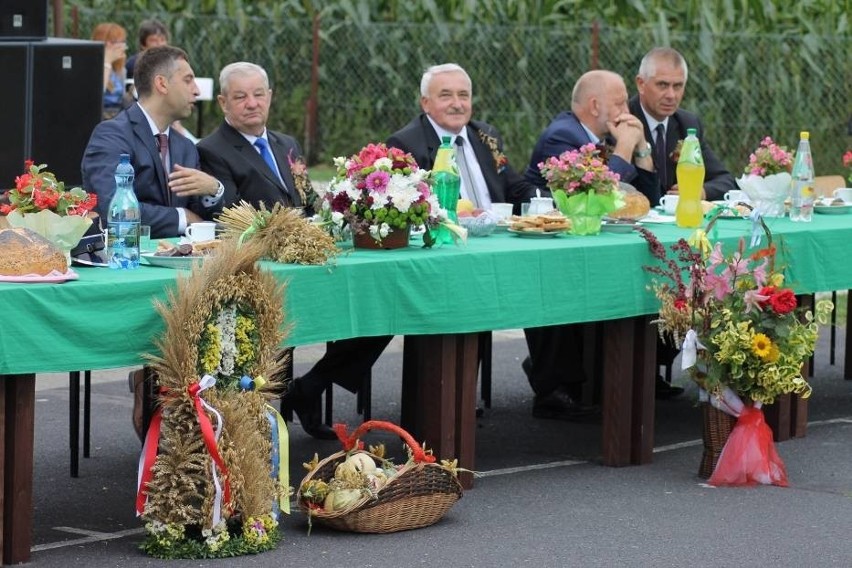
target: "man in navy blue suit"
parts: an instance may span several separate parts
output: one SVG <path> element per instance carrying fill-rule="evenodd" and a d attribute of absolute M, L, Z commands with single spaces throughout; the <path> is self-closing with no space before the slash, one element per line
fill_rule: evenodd
<path fill-rule="evenodd" d="M 177 47 L 163 46 L 147 50 L 139 59 L 134 72 L 139 101 L 111 120 L 102 122 L 93 131 L 83 157 L 82 168 L 84 187 L 98 195 L 98 212 L 104 219 L 115 190 L 114 172 L 122 153 L 129 153 L 135 172 L 134 190 L 140 203 L 142 224 L 150 225 L 152 238 L 174 237 L 182 234 L 189 224 L 211 218 L 214 212 L 220 209 L 224 187 L 217 179 L 199 169 L 199 155 L 193 143 L 172 128 L 172 122 L 190 117 L 195 99 L 199 93 L 186 53 Z"/>
<path fill-rule="evenodd" d="M 627 90 L 623 79 L 612 71 L 594 70 L 586 73 L 579 78 L 572 91 L 571 112 L 561 112 L 542 133 L 533 151 L 525 176 L 528 181 L 543 189 L 546 183 L 537 165 L 550 157 L 559 155 L 568 150 L 575 150 L 589 143 L 607 145 L 608 167 L 620 176 L 621 181 L 633 185 L 648 198 L 652 206 L 657 204 L 660 196 L 659 183 L 651 154 L 651 147 L 645 139 L 641 121 L 629 113 Z"/>

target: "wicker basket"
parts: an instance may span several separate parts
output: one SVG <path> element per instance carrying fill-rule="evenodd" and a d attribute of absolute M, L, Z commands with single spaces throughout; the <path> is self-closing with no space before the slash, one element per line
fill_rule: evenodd
<path fill-rule="evenodd" d="M 462 488 L 454 472 L 434 462 L 434 456 L 426 454 L 407 432 L 392 424 L 379 421 L 368 421 L 363 424 L 350 436 L 346 435 L 345 428 L 340 425 L 335 427 L 344 446 L 344 451 L 338 452 L 320 461 L 316 468 L 305 476 L 301 483 L 297 498 L 300 509 L 315 522 L 337 530 L 365 533 L 387 533 L 413 529 L 427 526 L 439 521 L 462 495 Z M 308 481 L 316 479 L 328 481 L 333 477 L 336 469 L 358 445 L 358 438 L 371 429 L 389 430 L 400 435 L 412 451 L 413 459 L 402 467 L 377 493 L 376 498 L 367 496 L 338 511 L 328 512 L 310 507 L 301 496 L 301 489 Z M 381 465 L 382 459 L 370 452 L 362 452 Z"/>
<path fill-rule="evenodd" d="M 704 449 L 698 475 L 702 478 L 707 479 L 711 477 L 723 448 L 736 422 L 736 418 L 714 407 L 709 403 L 702 403 L 704 420 L 703 437 Z"/>

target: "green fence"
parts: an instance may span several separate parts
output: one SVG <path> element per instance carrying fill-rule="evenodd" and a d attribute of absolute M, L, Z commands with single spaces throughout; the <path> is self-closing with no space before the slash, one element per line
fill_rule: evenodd
<path fill-rule="evenodd" d="M 352 153 L 368 141 L 379 141 L 409 121 L 419 110 L 419 80 L 424 69 L 433 63 L 456 62 L 466 68 L 474 82 L 474 115 L 495 125 L 504 134 L 510 159 L 518 170 L 525 166 L 538 135 L 556 113 L 568 108 L 572 86 L 581 73 L 596 65 L 622 74 L 631 93 L 635 93 L 634 77 L 642 54 L 662 41 L 652 29 L 625 29 L 602 26 L 494 26 L 453 24 L 363 23 L 336 20 L 319 22 L 316 137 L 308 143 L 314 160 L 329 163 L 333 156 Z M 852 84 L 852 42 L 848 35 L 824 36 L 669 33 L 667 43 L 682 52 L 690 65 L 685 107 L 701 114 L 709 141 L 731 171 L 738 174 L 747 161 L 748 153 L 768 134 L 782 144 L 795 148 L 800 130 L 810 129 L 817 175 L 842 173 L 841 155 L 849 145 L 852 117 L 848 87 Z M 267 68 L 275 91 L 270 126 L 305 141 L 313 54 L 312 20 L 282 18 L 278 20 L 168 14 L 109 13 L 81 10 L 66 22 L 68 36 L 87 37 L 95 23 L 109 20 L 124 24 L 132 44 L 139 21 L 155 15 L 172 29 L 172 42 L 189 52 L 196 75 L 215 77 L 223 65 L 238 60 L 253 61 Z M 215 103 L 206 103 L 203 135 L 214 129 L 221 116 Z"/>

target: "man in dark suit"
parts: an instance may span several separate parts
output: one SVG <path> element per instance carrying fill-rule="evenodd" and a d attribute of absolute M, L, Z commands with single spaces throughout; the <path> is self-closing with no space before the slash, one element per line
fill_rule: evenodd
<path fill-rule="evenodd" d="M 521 203 L 535 196 L 535 186 L 525 180 L 511 168 L 502 151 L 503 143 L 495 127 L 472 119 L 472 82 L 465 70 L 456 64 L 443 64 L 426 69 L 421 82 L 421 106 L 423 113 L 389 138 L 388 145 L 397 147 L 411 153 L 421 167 L 431 169 L 442 136 L 451 136 L 457 145 L 457 154 L 464 152 L 463 160 L 468 166 L 472 188 L 466 187 L 464 176 L 461 190 L 462 196 L 487 208 L 492 202 L 512 202 L 518 210 Z M 561 387 L 558 377 L 564 371 L 555 365 L 572 364 L 563 360 L 554 352 L 545 352 L 551 348 L 561 349 L 560 337 L 555 337 L 561 326 L 525 330 L 535 368 L 527 373 L 536 395 L 533 404 L 533 416 L 569 420 L 584 419 L 595 411 L 575 401 L 578 393 L 569 393 Z M 553 370 L 544 371 L 544 366 L 554 365 Z"/>
<path fill-rule="evenodd" d="M 628 98 L 623 78 L 613 72 L 602 70 L 594 70 L 586 73 L 579 78 L 572 91 L 571 112 L 561 112 L 542 133 L 534 149 L 528 166 L 525 172 L 525 179 L 540 188 L 545 188 L 546 183 L 537 165 L 550 157 L 557 156 L 568 150 L 575 150 L 589 143 L 611 146 L 607 151 L 607 166 L 619 175 L 621 180 L 634 186 L 648 198 L 652 206 L 657 204 L 660 196 L 659 183 L 651 155 L 651 147 L 645 140 L 640 121 L 629 113 L 627 104 Z"/>
<path fill-rule="evenodd" d="M 454 63 L 430 67 L 421 80 L 421 107 L 424 112 L 389 137 L 387 144 L 410 152 L 420 167 L 431 170 L 442 136 L 451 136 L 457 146 L 457 152 L 464 152 L 473 188 L 466 187 L 466 178 L 462 177 L 461 195 L 486 210 L 493 203 L 509 202 L 515 206 L 516 212 L 520 212 L 520 204 L 535 196 L 535 187 L 528 183 L 512 169 L 503 151 L 503 141 L 498 131 L 489 124 L 471 119 L 471 81 L 464 69 Z"/>
<path fill-rule="evenodd" d="M 243 200 L 256 207 L 263 203 L 270 210 L 277 202 L 288 207 L 303 207 L 311 214 L 316 196 L 308 177 L 300 146 L 292 136 L 269 130 L 267 124 L 273 93 L 264 67 L 248 62 L 236 62 L 223 67 L 219 77 L 220 93 L 217 98 L 225 119 L 216 131 L 198 143 L 202 169 L 222 181 L 225 188 L 224 206 L 230 206 Z M 284 400 L 296 413 L 303 428 L 310 435 L 319 439 L 335 439 L 336 435 L 321 419 L 321 393 L 334 381 L 354 392 L 360 383 L 360 378 L 345 361 L 346 354 L 341 355 L 341 366 L 336 365 L 335 345 L 347 342 L 331 342 L 326 355 L 306 376 L 293 381 Z M 336 374 L 322 372 L 329 365 L 328 358 L 335 362 L 332 366 Z M 292 349 L 288 349 L 283 357 L 292 357 Z"/>
<path fill-rule="evenodd" d="M 674 49 L 661 47 L 652 49 L 642 59 L 636 79 L 638 94 L 629 100 L 629 111 L 641 120 L 645 137 L 652 146 L 654 163 L 658 172 L 662 194 L 677 193 L 676 165 L 678 144 L 686 137 L 688 128 L 697 128 L 705 167 L 704 193 L 707 200 L 720 200 L 728 190 L 738 189 L 735 180 L 709 147 L 702 124 L 697 115 L 679 108 L 684 93 L 688 75 L 687 65 L 681 54 Z"/>
<path fill-rule="evenodd" d="M 198 143 L 202 169 L 222 181 L 225 188 L 224 205 L 228 206 L 244 200 L 256 206 L 262 202 L 269 207 L 277 203 L 290 207 L 306 207 L 311 212 L 316 196 L 307 177 L 301 149 L 295 139 L 288 135 L 270 130 L 266 127 L 272 96 L 267 73 L 261 66 L 247 62 L 235 62 L 223 68 L 219 76 L 220 92 L 217 99 L 226 119 L 216 131 Z"/>
<path fill-rule="evenodd" d="M 83 186 L 97 193 L 98 200 L 97 211 L 105 219 L 115 188 L 114 173 L 121 153 L 129 154 L 135 173 L 134 190 L 140 203 L 142 225 L 150 225 L 152 238 L 181 236 L 189 224 L 212 218 L 212 214 L 220 208 L 224 187 L 217 179 L 199 169 L 199 155 L 194 145 L 170 126 L 173 122 L 190 116 L 198 91 L 186 53 L 179 48 L 165 46 L 147 50 L 137 64 L 135 80 L 140 100 L 111 120 L 99 123 L 92 133 L 82 161 Z"/>

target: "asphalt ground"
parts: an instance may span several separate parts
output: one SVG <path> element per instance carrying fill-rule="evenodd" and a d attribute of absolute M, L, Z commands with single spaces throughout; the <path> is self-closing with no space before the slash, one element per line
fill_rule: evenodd
<path fill-rule="evenodd" d="M 600 465 L 600 421 L 580 424 L 531 418 L 532 395 L 519 365 L 527 350 L 520 330 L 494 333 L 493 405 L 478 419 L 475 484 L 438 524 L 414 531 L 382 535 L 341 533 L 315 526 L 308 536 L 306 518 L 296 510 L 282 521 L 283 540 L 273 552 L 224 560 L 164 561 L 150 558 L 137 548 L 143 538 L 142 525 L 133 513 L 139 443 L 129 421 L 132 402 L 125 369 L 95 373 L 93 382 L 91 458 L 81 459 L 79 479 L 69 476 L 68 375 L 39 375 L 36 384 L 36 415 L 33 566 L 62 568 L 100 566 L 290 566 L 311 567 L 432 566 L 452 567 L 567 566 L 852 566 L 852 381 L 842 380 L 842 349 L 838 351 L 838 365 L 828 365 L 828 332 L 821 334 L 807 436 L 777 444 L 787 468 L 791 487 L 710 488 L 696 476 L 701 456 L 701 413 L 695 405 L 696 389 L 682 377 L 674 381 L 688 388 L 678 399 L 657 402 L 654 461 L 649 465 L 613 468 Z M 399 421 L 401 342 L 397 337 L 374 369 L 372 418 Z M 317 452 L 321 458 L 338 450 L 338 443 L 316 441 L 291 424 L 291 484 L 296 485 L 305 473 L 300 464 Z M 353 395 L 338 390 L 335 394 L 335 419 L 353 427 L 360 422 Z M 296 349 L 296 375 L 303 373 L 323 353 L 323 345 Z M 384 441 L 393 454 L 401 455 L 398 438 L 378 434 L 369 441 Z M 840 328 L 837 341 L 842 346 L 846 330 Z"/>

